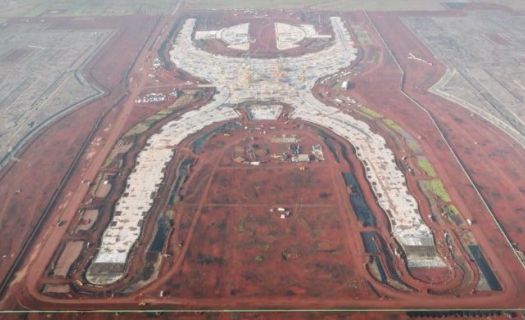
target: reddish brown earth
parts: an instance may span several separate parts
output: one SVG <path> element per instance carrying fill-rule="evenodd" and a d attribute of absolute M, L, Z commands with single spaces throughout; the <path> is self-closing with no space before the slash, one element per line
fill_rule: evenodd
<path fill-rule="evenodd" d="M 525 227 L 524 221 L 519 217 L 524 208 L 522 204 L 525 199 L 525 175 L 523 171 L 524 165 L 522 161 L 525 151 L 506 135 L 483 120 L 475 116 L 471 116 L 467 109 L 455 108 L 455 105 L 434 95 L 422 93 L 422 89 L 428 84 L 438 79 L 445 70 L 443 65 L 437 64 L 438 71 L 431 73 L 427 71 L 417 77 L 413 74 L 417 72 L 403 57 L 403 51 L 399 48 L 395 56 L 400 56 L 400 62 L 405 69 L 407 80 L 405 84 L 406 89 L 424 103 L 442 124 L 445 130 L 449 135 L 449 139 L 454 145 L 464 164 L 498 217 L 513 241 L 517 242 L 521 248 L 525 247 L 525 237 L 521 230 Z M 419 52 L 429 57 L 428 51 L 419 44 Z M 411 35 L 406 29 L 407 37 Z M 395 53 L 397 48 L 393 46 Z"/>
<path fill-rule="evenodd" d="M 524 279 L 524 270 L 520 265 L 486 210 L 442 138 L 427 114 L 400 92 L 400 88 L 422 104 L 436 120 L 438 125 L 446 135 L 446 139 L 481 190 L 483 195 L 514 241 L 520 242 L 524 238 L 519 231 L 522 226 L 517 215 L 512 213 L 522 207 L 523 195 L 520 191 L 524 182 L 523 177 L 518 168 L 523 167 L 524 150 L 520 148 L 506 135 L 481 119 L 472 116 L 464 109 L 447 101 L 428 93 L 427 88 L 437 81 L 444 72 L 444 68 L 399 20 L 396 14 L 375 13 L 370 15 L 373 22 L 399 61 L 404 72 L 404 78 L 388 51 L 378 55 L 373 45 L 371 52 L 372 56 L 367 58 L 368 48 L 364 49 L 364 61 L 370 60 L 370 64 L 375 66 L 364 70 L 354 81 L 355 87 L 352 93 L 359 100 L 399 123 L 415 137 L 421 136 L 420 142 L 427 156 L 450 191 L 451 196 L 465 215 L 475 221 L 472 231 L 486 253 L 487 258 L 507 284 L 507 290 L 514 292 L 514 297 L 523 296 L 521 290 Z M 432 62 L 434 67 L 408 60 L 409 52 Z M 375 37 L 376 46 L 383 46 L 373 28 L 369 28 L 369 34 Z M 359 15 L 354 14 L 353 18 L 359 20 Z M 366 17 L 361 17 L 362 21 L 368 21 Z M 511 300 L 507 300 L 508 305 L 512 305 Z M 517 306 L 522 301 L 516 300 Z"/>
<path fill-rule="evenodd" d="M 354 303 L 375 301 L 380 296 L 397 296 L 394 291 L 374 285 L 363 264 L 363 249 L 359 237 L 353 236 L 357 221 L 349 205 L 341 172 L 361 168 L 358 161 L 336 163 L 332 155 L 325 151 L 326 161 L 307 165 L 284 163 L 265 162 L 260 168 L 234 164 L 231 158 L 233 148 L 249 137 L 256 137 L 255 143 L 260 146 L 272 145 L 265 137 L 257 138 L 260 132 L 231 133 L 228 137 L 218 136 L 209 142 L 186 186 L 187 191 L 183 202 L 171 208 L 176 212 L 173 239 L 167 251 L 174 255 L 174 260 L 165 259 L 161 277 L 130 300 L 113 298 L 110 303 L 116 307 L 120 301 L 156 301 L 161 289 L 164 293 L 161 301 L 195 307 L 217 305 L 233 307 L 246 306 L 289 306 L 330 307 L 346 304 L 349 299 Z M 295 129 L 286 131 L 272 131 L 268 134 L 297 133 L 301 135 L 305 151 L 314 143 L 320 143 L 320 138 L 292 123 Z M 279 205 L 289 207 L 293 213 L 291 218 L 282 220 L 268 209 Z M 58 300 L 40 295 L 40 300 L 68 303 L 76 300 Z M 268 181 L 268 170 L 275 171 L 274 177 L 280 177 L 279 181 Z M 220 196 L 226 185 L 231 188 L 229 193 Z M 271 146 L 270 153 L 280 152 L 278 146 Z M 83 299 L 82 305 L 89 306 L 93 301 Z M 33 305 L 25 296 L 23 305 Z M 183 142 L 181 159 L 187 151 Z"/>
<path fill-rule="evenodd" d="M 440 78 L 445 71 L 445 67 L 433 59 L 429 51 L 401 24 L 398 18 L 390 16 L 382 19 L 374 17 L 374 21 L 390 46 L 405 72 L 404 90 L 421 104 L 433 115 L 449 142 L 475 183 L 483 196 L 513 242 L 517 242 L 519 247 L 525 248 L 525 237 L 522 230 L 525 226 L 525 222 L 520 217 L 525 199 L 525 166 L 522 160 L 525 156 L 525 150 L 517 145 L 511 138 L 479 117 L 471 116 L 469 111 L 427 92 L 426 88 Z M 474 203 L 469 202 L 468 206 L 475 220 L 480 223 L 475 228 L 481 233 L 490 234 L 489 247 L 494 247 L 498 253 L 510 253 L 508 246 L 495 236 L 501 233 L 488 228 L 494 226 L 493 221 L 483 208 L 475 209 Z M 433 62 L 436 67 L 434 70 L 428 70 L 407 59 L 408 51 L 421 55 Z M 449 177 L 456 177 L 450 168 L 438 172 Z M 462 188 L 461 195 L 466 196 L 473 191 Z M 523 268 L 513 269 L 518 274 L 523 275 Z M 403 36 L 403 46 L 395 37 Z M 479 207 L 479 197 L 472 195 L 472 202 L 476 199 Z M 514 265 L 509 263 L 508 267 Z"/>
<path fill-rule="evenodd" d="M 450 231 L 455 245 L 463 232 L 471 231 L 503 288 L 503 292 L 470 293 L 479 275 L 469 260 L 453 266 L 450 274 L 441 269 L 434 272 L 415 270 L 412 278 L 402 260 L 396 258 L 393 262 L 400 278 L 419 292 L 395 290 L 374 280 L 366 268 L 367 259 L 358 233 L 362 230 L 348 202 L 348 192 L 339 172 L 353 169 L 378 222 L 377 229 L 391 249 L 395 241 L 389 236 L 388 222 L 377 206 L 364 178 L 361 166 L 352 154 L 348 163 L 338 163 L 324 144 L 326 162 L 308 164 L 304 171 L 299 164 L 268 162 L 256 168 L 234 163 L 231 157 L 235 145 L 253 133 L 246 131 L 233 132 L 230 136 L 218 135 L 209 140 L 202 154 L 194 154 L 189 145 L 193 136 L 182 144 L 180 155 L 200 158 L 183 188 L 184 200 L 173 206 L 175 231 L 170 235 L 159 279 L 130 296 L 120 296 L 101 290 L 98 296 L 73 295 L 69 298 L 57 298 L 40 294 L 41 284 L 56 280 L 42 276 L 68 230 L 74 230 L 78 209 L 82 206 L 90 187 L 81 180 L 94 180 L 113 146 L 123 133 L 136 123 L 163 108 L 165 104 L 135 107 L 134 99 L 148 90 L 167 90 L 172 87 L 193 86 L 173 78 L 185 73 L 160 72 L 161 85 L 146 77 L 159 41 L 169 30 L 168 18 L 158 25 L 148 43 L 130 77 L 130 96 L 106 117 L 61 195 L 60 200 L 30 253 L 28 261 L 20 270 L 2 306 L 12 308 L 60 309 L 69 308 L 95 309 L 103 307 L 120 308 L 258 308 L 455 308 L 522 307 L 525 284 L 525 274 L 481 200 L 486 201 L 512 240 L 523 245 L 522 224 L 516 212 L 521 212 L 525 189 L 525 174 L 522 169 L 525 151 L 499 130 L 460 107 L 427 92 L 428 88 L 441 77 L 445 69 L 399 20 L 400 14 L 372 13 L 350 13 L 347 18 L 350 26 L 360 25 L 369 34 L 370 44 L 362 47 L 358 61 L 353 66 L 352 89 L 347 94 L 398 123 L 417 140 L 421 147 L 443 181 L 454 203 L 466 217 L 476 222 L 470 227 L 440 226 L 423 217 L 436 231 L 437 242 L 443 242 L 443 231 Z M 81 108 L 49 128 L 39 139 L 47 138 L 30 146 L 3 179 L 19 184 L 32 178 L 26 170 L 44 181 L 43 186 L 52 189 L 58 182 L 45 174 L 56 172 L 68 163 L 56 163 L 57 158 L 73 159 L 75 148 L 66 142 L 75 128 L 77 150 L 90 128 L 77 125 L 81 120 L 94 119 L 94 115 Z M 33 198 L 16 199 L 25 193 L 15 194 L 11 192 L 1 212 L 29 209 L 36 214 L 38 207 L 25 207 Z M 308 145 L 321 142 L 311 129 L 296 122 L 276 128 L 302 133 Z M 399 157 L 409 151 L 400 137 L 386 136 L 387 143 Z M 422 210 L 429 212 L 429 205 L 415 183 L 420 176 L 407 178 L 407 186 L 421 201 Z M 291 207 L 293 217 L 281 220 L 268 210 L 277 205 Z M 338 90 L 317 86 L 314 93 L 331 103 Z M 440 280 L 442 295 L 428 294 L 428 282 Z M 235 20 L 230 13 L 214 13 L 225 18 L 216 25 L 231 25 Z M 409 52 L 432 62 L 432 67 L 408 59 Z M 483 198 L 478 195 L 462 169 L 462 165 L 480 190 Z M 131 262 L 131 272 L 137 272 L 142 262 L 138 257 Z M 151 239 L 154 229 L 149 221 L 144 241 Z M 115 57 L 104 55 L 102 65 L 107 68 Z M 385 134 L 384 128 L 367 119 L 375 131 Z M 66 151 L 56 147 L 58 140 L 69 146 Z M 96 103 L 99 114 L 109 106 Z M 458 292 L 444 292 L 449 287 L 461 287 Z M 43 160 L 42 154 L 51 150 L 53 155 Z M 269 37 L 266 32 L 256 33 L 256 37 Z M 270 145 L 262 135 L 258 143 Z M 325 199 L 319 195 L 326 190 L 330 197 Z M 59 218 L 66 221 L 64 226 L 56 225 Z M 263 23 L 260 30 L 268 30 L 268 23 Z M 43 185 L 32 191 L 34 198 Z M 440 252 L 445 252 L 444 245 L 437 244 Z M 207 314 L 187 315 L 207 318 Z M 138 253 L 145 251 L 141 243 Z M 178 157 L 170 166 L 177 165 Z M 10 173 L 17 170 L 20 176 Z M 386 253 L 379 258 L 385 261 Z"/>
<path fill-rule="evenodd" d="M 175 318 L 184 320 L 188 319 L 217 320 L 229 320 L 233 319 L 254 320 L 279 319 L 288 320 L 309 320 L 313 319 L 334 320 L 348 319 L 365 320 L 378 320 L 386 319 L 390 320 L 421 319 L 428 319 L 439 318 L 441 315 L 429 315 L 429 313 L 422 312 L 420 316 L 409 316 L 405 313 L 380 311 L 372 312 L 362 312 L 358 311 L 352 312 L 254 312 L 180 312 L 148 312 L 121 313 L 108 312 L 106 313 L 98 312 L 94 313 L 82 312 L 77 312 L 69 314 L 60 314 L 52 313 L 47 316 L 58 320 L 79 319 L 87 319 L 102 320 L 117 319 L 125 317 L 133 317 L 133 319 L 169 319 Z M 490 315 L 490 319 L 496 320 L 515 319 L 524 319 L 523 315 L 516 312 L 503 313 Z M 489 317 L 489 315 L 475 315 L 474 313 L 470 316 L 458 313 L 454 318 L 465 319 L 477 319 Z M 43 314 L 27 315 L 27 320 L 40 319 L 46 315 Z"/>
<path fill-rule="evenodd" d="M 31 314 L 26 317 L 28 320 L 39 319 L 46 317 L 60 320 L 81 319 L 105 320 L 126 318 L 141 319 L 172 319 L 174 318 L 184 320 L 190 319 L 213 320 L 229 320 L 233 319 L 254 320 L 279 319 L 288 320 L 314 320 L 312 319 L 335 320 L 347 319 L 349 318 L 359 320 L 376 320 L 383 319 L 396 320 L 411 319 L 406 315 L 399 312 L 354 312 L 350 313 L 346 312 L 252 312 L 216 312 L 212 311 L 208 312 L 145 312 L 120 313 L 112 312 L 97 312 L 93 313 L 87 312 L 76 312 L 69 314 L 59 314 L 55 313 L 47 314 Z M 491 317 L 492 320 L 507 319 L 503 316 Z"/>
<path fill-rule="evenodd" d="M 255 42 L 251 44 L 250 49 L 252 51 L 264 53 L 265 52 L 274 52 L 277 50 L 276 46 L 276 42 L 274 28 L 274 19 L 263 19 L 259 18 L 254 20 L 250 23 L 250 27 L 249 32 L 250 38 L 255 40 Z"/>
<path fill-rule="evenodd" d="M 61 253 L 60 257 L 57 261 L 54 269 L 54 273 L 59 276 L 66 276 L 71 266 L 75 261 L 78 257 L 82 250 L 84 244 L 79 241 L 72 241 L 67 243 Z"/>
<path fill-rule="evenodd" d="M 197 302 L 202 299 L 215 298 L 233 303 L 242 298 L 272 297 L 276 300 L 287 296 L 291 299 L 309 297 L 323 299 L 325 295 L 338 295 L 364 298 L 374 295 L 369 286 L 357 273 L 364 271 L 351 256 L 362 249 L 358 239 L 349 236 L 347 226 L 357 223 L 355 216 L 348 216 L 352 211 L 345 211 L 347 199 L 337 195 L 343 181 L 338 170 L 339 165 L 328 154 L 325 162 L 306 164 L 272 161 L 258 167 L 232 163 L 232 148 L 255 133 L 234 132 L 228 137 L 217 137 L 209 142 L 185 188 L 191 191 L 173 210 L 182 213 L 190 208 L 195 222 L 181 237 L 175 231 L 173 244 L 175 255 L 180 257 L 162 273 L 162 278 L 153 285 L 145 289 L 145 295 L 153 295 L 164 289 L 166 299 L 173 297 L 177 299 L 193 298 Z M 292 217 L 280 220 L 279 214 L 269 210 L 278 206 L 292 209 Z M 306 131 L 293 131 L 302 135 L 302 143 L 306 149 L 314 138 Z M 269 131 L 267 138 L 259 137 L 253 143 L 278 147 L 267 140 L 269 136 L 282 132 Z M 177 246 L 181 239 L 184 244 L 180 254 Z M 181 227 L 174 229 L 184 230 L 185 218 L 181 218 Z M 324 192 L 329 194 L 323 198 L 319 195 Z M 224 146 L 217 149 L 214 145 Z"/>

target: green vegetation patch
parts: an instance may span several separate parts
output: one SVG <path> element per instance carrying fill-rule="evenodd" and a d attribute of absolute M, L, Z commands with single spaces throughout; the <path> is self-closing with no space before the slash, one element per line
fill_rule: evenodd
<path fill-rule="evenodd" d="M 382 116 L 382 115 L 373 110 L 366 107 L 362 107 L 358 109 L 358 110 L 365 115 L 370 117 L 373 118 L 381 118 Z"/>
<path fill-rule="evenodd" d="M 415 139 L 396 122 L 393 119 L 385 118 L 381 120 L 386 126 L 385 130 L 389 129 L 401 136 L 405 141 L 408 147 L 417 154 L 422 152 L 419 145 L 416 139 Z M 359 109 L 362 115 L 368 118 L 377 119 L 383 118 L 383 115 L 365 107 Z"/>
<path fill-rule="evenodd" d="M 447 204 L 444 208 L 444 212 L 449 220 L 450 220 L 456 225 L 461 225 L 463 222 L 462 216 L 460 212 L 457 208 L 457 207 L 452 204 Z"/>
<path fill-rule="evenodd" d="M 125 138 L 136 135 L 142 134 L 159 121 L 163 119 L 174 111 L 173 109 L 164 109 L 153 115 L 149 117 L 144 121 L 136 125 L 125 134 L 124 138 Z"/>
<path fill-rule="evenodd" d="M 436 175 L 436 173 L 433 167 L 427 159 L 423 157 L 418 157 L 417 164 L 422 171 L 428 176 L 431 177 L 435 177 Z"/>
<path fill-rule="evenodd" d="M 388 126 L 388 127 L 397 132 L 403 132 L 403 129 L 394 121 L 390 119 L 387 118 L 382 121 Z"/>
<path fill-rule="evenodd" d="M 125 139 L 132 136 L 141 134 L 145 132 L 159 121 L 165 118 L 171 114 L 182 106 L 188 104 L 192 99 L 192 94 L 184 94 L 177 99 L 173 104 L 163 109 L 139 123 L 130 129 L 124 136 Z"/>
<path fill-rule="evenodd" d="M 422 184 L 424 188 L 428 190 L 435 195 L 444 202 L 449 202 L 451 201 L 450 197 L 445 188 L 441 180 L 439 179 L 431 179 L 433 180 L 423 181 L 422 180 Z"/>
<path fill-rule="evenodd" d="M 408 146 L 413 152 L 417 153 L 421 153 L 421 149 L 420 149 L 419 145 L 416 140 L 410 137 L 409 138 L 405 137 L 405 140 Z"/>

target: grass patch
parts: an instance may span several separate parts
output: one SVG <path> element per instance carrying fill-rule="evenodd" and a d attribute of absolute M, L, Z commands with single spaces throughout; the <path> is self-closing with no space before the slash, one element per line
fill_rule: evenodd
<path fill-rule="evenodd" d="M 133 127 L 125 134 L 123 138 L 127 138 L 133 136 L 141 134 L 148 130 L 148 128 L 150 127 L 143 123 L 139 123 Z"/>
<path fill-rule="evenodd" d="M 433 180 L 426 181 L 422 181 L 424 187 L 435 195 L 444 202 L 449 202 L 451 201 L 450 197 L 445 188 L 441 180 L 439 179 L 431 179 Z"/>
<path fill-rule="evenodd" d="M 126 138 L 132 136 L 141 134 L 145 132 L 154 125 L 154 124 L 163 119 L 176 110 L 170 109 L 164 109 L 149 117 L 147 119 L 131 128 L 125 135 L 124 138 Z"/>
<path fill-rule="evenodd" d="M 448 218 L 449 219 L 456 225 L 461 225 L 463 222 L 462 216 L 460 212 L 457 208 L 457 207 L 452 204 L 447 204 L 444 208 L 444 212 Z"/>
<path fill-rule="evenodd" d="M 416 140 L 411 138 L 406 138 L 405 136 L 405 140 L 409 148 L 416 153 L 420 153 L 421 151 L 419 145 Z"/>
<path fill-rule="evenodd" d="M 431 177 L 435 177 L 436 175 L 436 173 L 434 169 L 430 163 L 427 159 L 423 157 L 419 157 L 417 161 L 417 164 L 422 171 L 428 176 Z"/>
<path fill-rule="evenodd" d="M 402 129 L 397 123 L 390 119 L 387 118 L 382 121 L 389 127 L 389 128 L 397 132 L 399 132 L 403 131 Z"/>
<path fill-rule="evenodd" d="M 373 110 L 366 107 L 362 107 L 358 109 L 360 112 L 370 117 L 375 118 L 381 118 L 382 116 L 382 115 L 378 113 Z"/>
<path fill-rule="evenodd" d="M 181 107 L 191 102 L 192 98 L 192 94 L 183 94 L 171 105 L 150 116 L 145 120 L 139 123 L 130 129 L 122 138 L 127 138 L 132 136 L 141 134 L 145 132 L 150 128 L 156 124 L 156 123 L 170 115 Z"/>
<path fill-rule="evenodd" d="M 450 211 L 450 214 L 456 215 L 460 215 L 460 212 L 459 211 L 454 205 L 450 204 L 446 206 L 446 210 L 447 208 L 449 213 Z"/>

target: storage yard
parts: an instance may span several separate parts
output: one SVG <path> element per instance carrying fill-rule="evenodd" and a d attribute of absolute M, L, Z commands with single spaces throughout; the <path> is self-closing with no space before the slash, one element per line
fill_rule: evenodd
<path fill-rule="evenodd" d="M 110 37 L 118 32 L 128 37 L 127 21 L 92 32 L 93 41 L 82 42 L 87 60 L 84 70 L 86 85 L 99 87 L 105 96 L 88 104 L 95 114 L 89 124 L 81 125 L 87 107 L 76 108 L 34 139 L 46 139 L 46 143 L 32 144 L 7 165 L 13 170 L 2 174 L 2 189 L 7 182 L 20 187 L 6 193 L 3 213 L 26 209 L 38 190 L 27 190 L 22 183 L 32 177 L 21 169 L 57 162 L 51 169 L 66 175 L 54 197 L 15 277 L 0 301 L 2 308 L 17 308 L 22 305 L 40 309 L 246 309 L 279 310 L 302 309 L 430 309 L 448 317 L 442 309 L 524 308 L 525 269 L 522 206 L 525 188 L 524 149 L 518 146 L 516 135 L 497 129 L 508 117 L 493 121 L 468 105 L 487 106 L 480 101 L 505 91 L 519 101 L 519 78 L 508 88 L 505 81 L 494 89 L 480 77 L 488 93 L 475 98 L 470 91 L 446 91 L 453 79 L 478 76 L 465 73 L 468 53 L 456 58 L 448 54 L 435 34 L 451 18 L 476 26 L 487 11 L 464 7 L 433 12 L 308 12 L 304 16 L 294 11 L 193 11 L 183 8 L 159 19 L 143 18 L 150 24 L 119 71 L 130 69 L 124 86 L 119 79 L 98 80 L 96 68 L 108 68 L 125 45 Z M 94 127 L 76 156 L 72 148 L 52 154 L 44 164 L 35 157 L 80 127 L 78 142 L 89 129 Z M 0 271 L 8 270 L 21 243 L 0 243 Z M 68 172 L 59 169 L 64 154 L 75 163 Z M 502 34 L 489 36 L 496 42 L 520 37 Z M 497 10 L 491 21 L 496 24 L 509 13 Z M 103 51 L 112 48 L 112 56 L 96 57 L 95 50 Z M 29 233 L 36 220 L 29 219 L 21 229 Z M 0 57 L 26 59 L 22 51 Z M 66 17 L 57 25 L 68 25 Z M 78 29 L 90 26 L 83 21 Z"/>

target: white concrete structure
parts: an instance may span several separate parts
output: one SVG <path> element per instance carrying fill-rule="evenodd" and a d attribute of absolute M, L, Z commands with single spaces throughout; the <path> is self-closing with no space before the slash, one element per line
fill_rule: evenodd
<path fill-rule="evenodd" d="M 284 23 L 277 22 L 274 24 L 275 28 L 276 44 L 278 50 L 285 50 L 295 48 L 299 46 L 299 42 L 306 38 L 320 38 L 329 39 L 333 36 L 327 35 L 318 34 L 314 26 L 309 24 L 302 24 L 298 26 L 293 25 Z"/>
<path fill-rule="evenodd" d="M 101 274 L 97 269 L 97 264 L 125 264 L 130 251 L 140 235 L 142 223 L 152 206 L 159 185 L 164 177 L 164 169 L 173 156 L 176 146 L 185 138 L 216 122 L 234 119 L 238 117 L 236 111 L 230 107 L 225 106 L 228 96 L 227 90 L 219 90 L 215 96 L 213 102 L 199 109 L 187 112 L 180 118 L 170 122 L 163 126 L 160 132 L 150 137 L 147 142 L 146 147 L 138 154 L 136 166 L 128 178 L 125 190 L 123 194 L 116 204 L 114 216 L 110 224 L 104 232 L 100 249 L 89 268 L 86 275 L 87 280 L 96 284 L 107 284 L 115 282 L 121 277 L 122 273 Z"/>
<path fill-rule="evenodd" d="M 166 97 L 163 93 L 157 93 L 153 92 L 145 95 L 144 97 L 135 99 L 137 100 L 134 101 L 139 104 L 148 103 L 152 103 L 161 102 L 165 101 Z"/>
<path fill-rule="evenodd" d="M 323 151 L 322 150 L 322 146 L 319 144 L 317 144 L 312 146 L 312 154 L 318 162 L 319 161 L 323 161 L 325 160 Z"/>
<path fill-rule="evenodd" d="M 195 39 L 198 40 L 216 39 L 224 41 L 229 48 L 245 51 L 249 49 L 250 45 L 249 36 L 249 23 L 240 24 L 218 30 L 198 31 L 195 32 Z"/>
<path fill-rule="evenodd" d="M 238 116 L 230 105 L 257 100 L 268 103 L 276 101 L 290 105 L 295 109 L 290 116 L 328 128 L 338 135 L 346 139 L 356 148 L 358 157 L 364 164 L 367 178 L 381 207 L 389 217 L 394 237 L 405 249 L 412 246 L 434 247 L 433 235 L 421 218 L 415 198 L 410 194 L 403 175 L 396 164 L 394 154 L 387 147 L 384 139 L 372 131 L 368 125 L 337 109 L 323 104 L 312 95 L 311 90 L 319 78 L 335 73 L 341 68 L 349 66 L 356 56 L 357 51 L 346 28 L 340 18 L 331 18 L 335 39 L 333 45 L 319 53 L 310 53 L 299 57 L 276 59 L 250 59 L 221 56 L 206 52 L 194 46 L 191 38 L 195 24 L 194 18 L 186 21 L 170 52 L 171 59 L 179 68 L 207 80 L 219 89 L 212 103 L 183 115 L 180 119 L 169 122 L 160 131 L 149 139 L 147 146 L 139 155 L 137 166 L 128 179 L 126 190 L 117 204 L 115 217 L 103 236 L 101 248 L 91 267 L 99 263 L 109 263 L 124 264 L 140 233 L 140 223 L 151 208 L 154 197 L 163 178 L 163 170 L 173 156 L 173 150 L 183 139 L 215 122 L 233 119 Z M 427 266 L 444 265 L 438 256 L 427 258 L 407 255 L 410 266 Z M 90 275 L 88 269 L 88 281 L 110 283 L 117 280 L 123 275 L 118 273 L 103 278 Z M 280 65 L 283 76 L 275 80 L 275 65 Z M 244 69 L 249 74 L 250 82 L 239 75 L 239 69 Z"/>
<path fill-rule="evenodd" d="M 280 135 L 282 136 L 275 136 L 275 137 L 271 139 L 272 143 L 276 143 L 287 144 L 295 143 L 299 142 L 299 139 L 294 135 L 289 136 L 284 134 Z"/>

